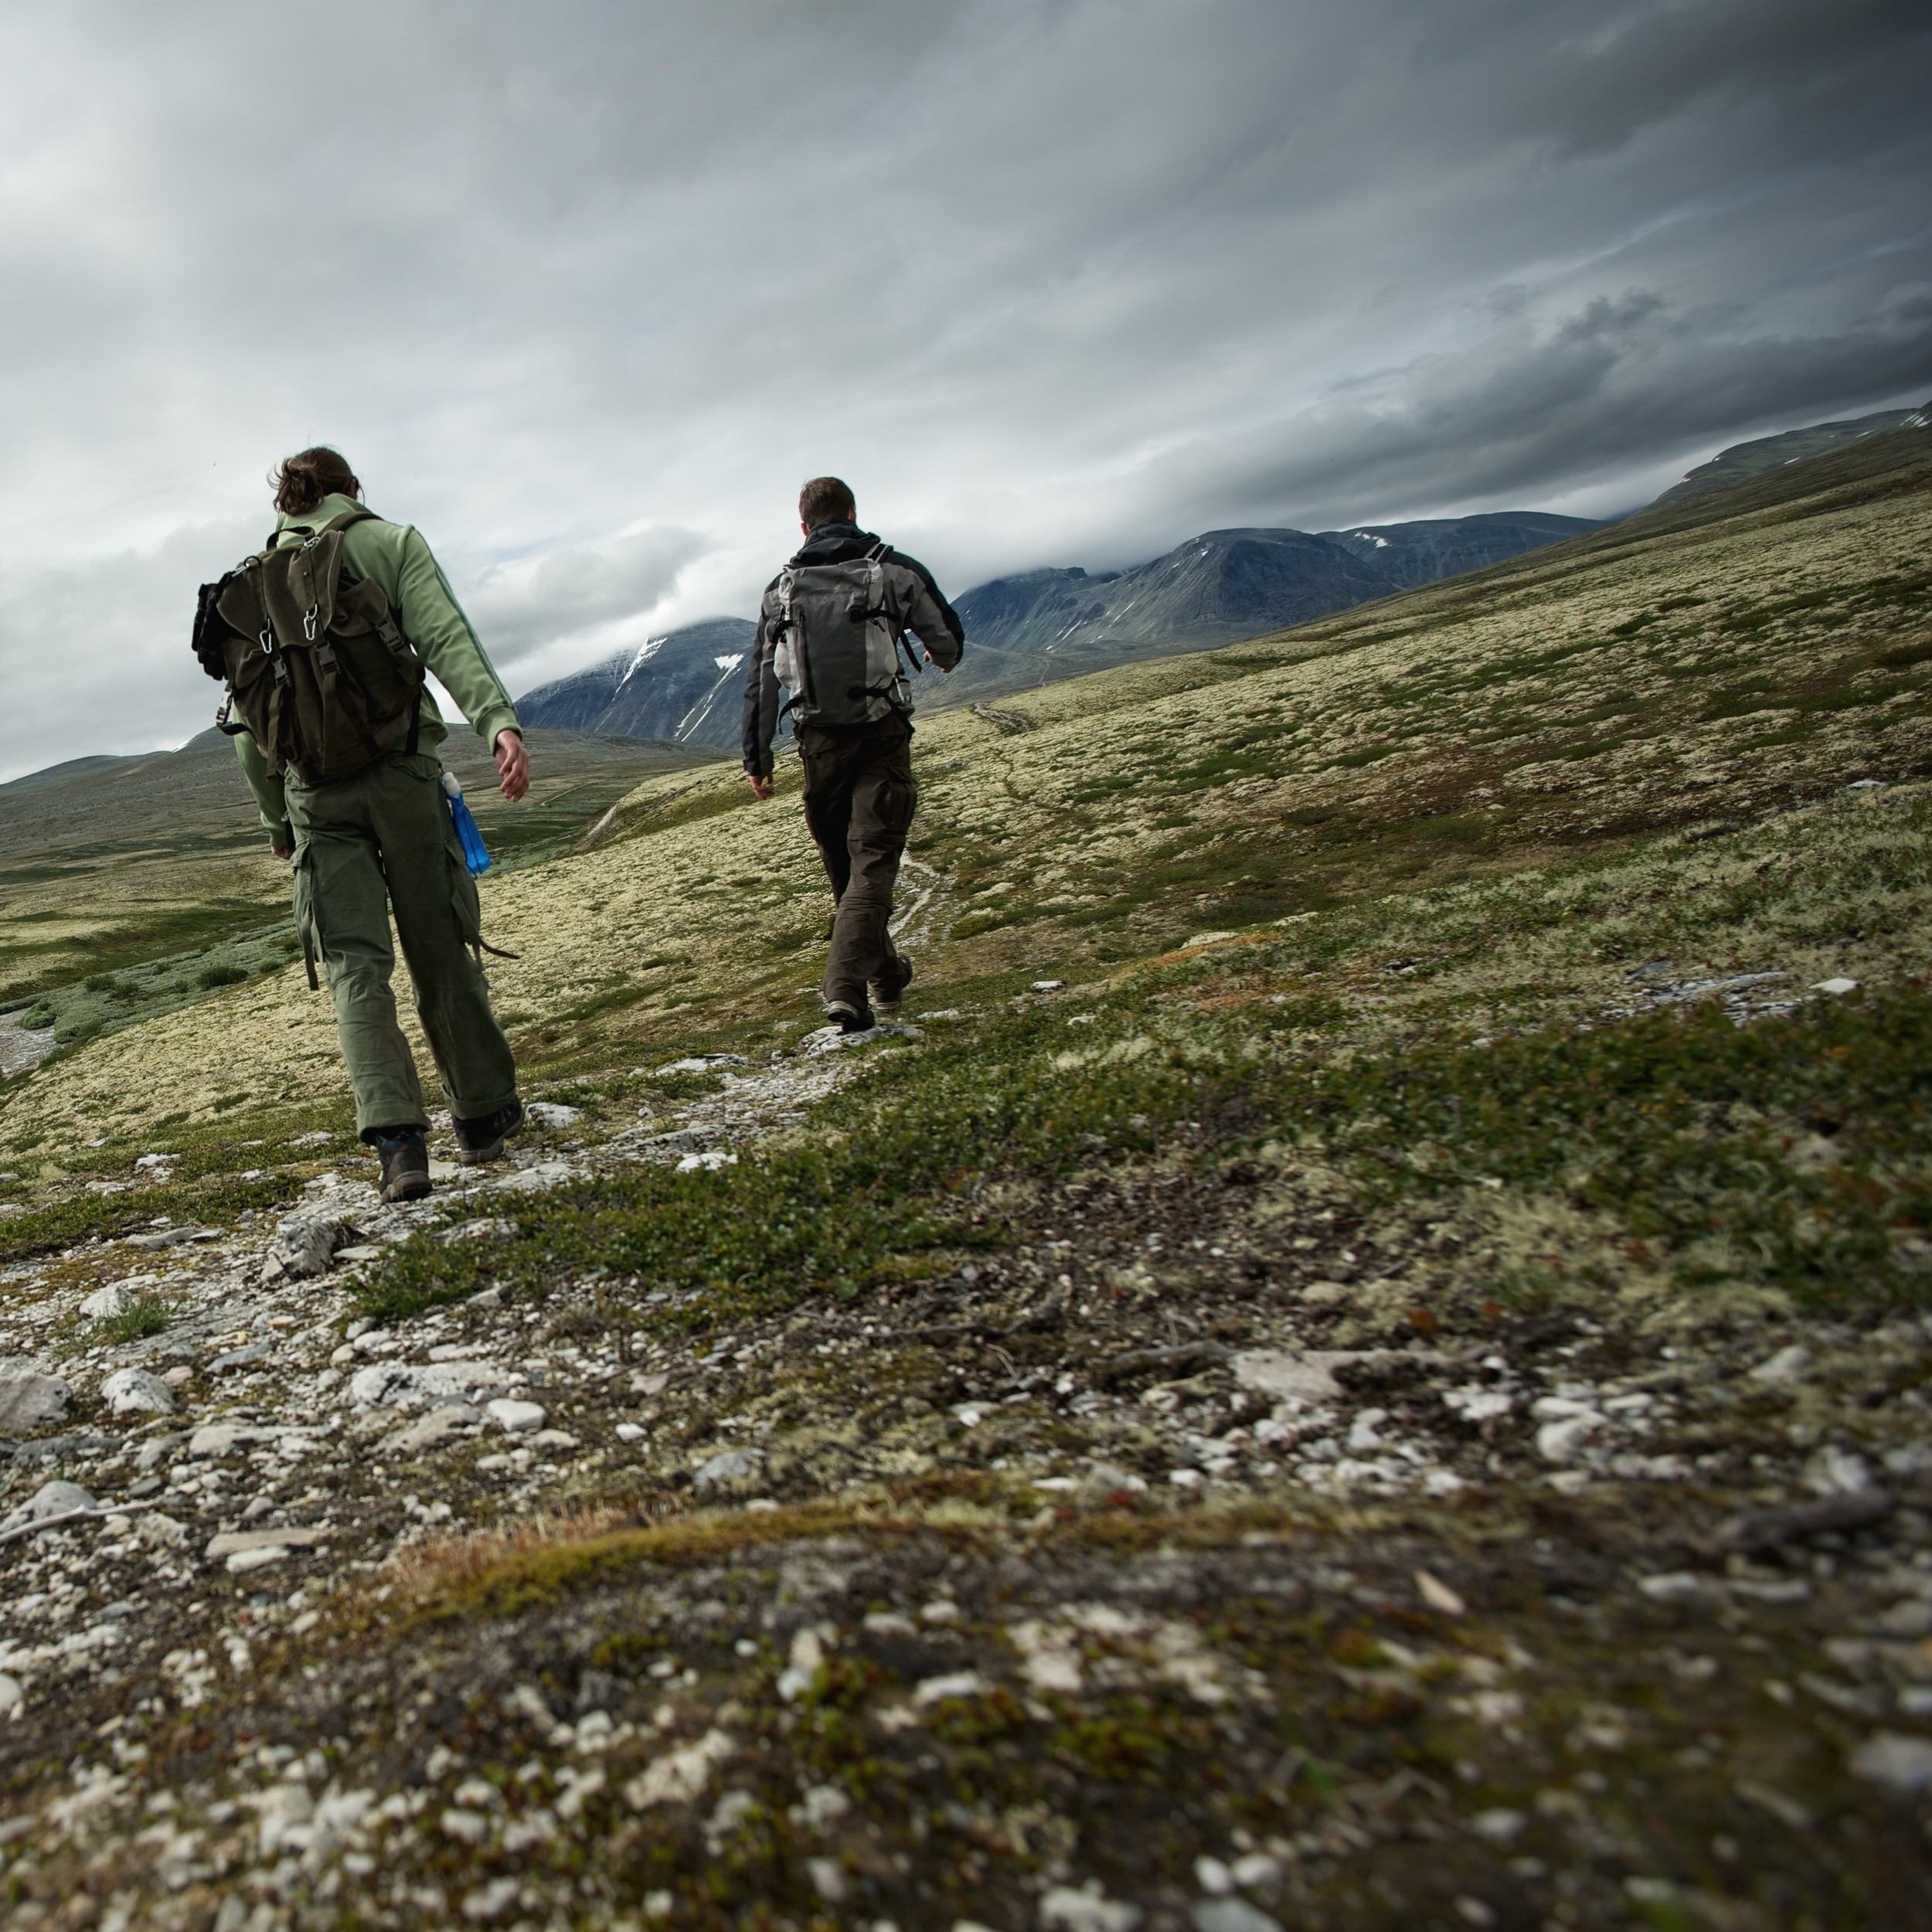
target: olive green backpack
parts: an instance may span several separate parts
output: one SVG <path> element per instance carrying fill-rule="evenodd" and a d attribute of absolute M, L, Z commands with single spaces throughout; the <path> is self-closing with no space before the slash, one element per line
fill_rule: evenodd
<path fill-rule="evenodd" d="M 373 515 L 358 508 L 314 529 L 298 546 L 270 546 L 200 591 L 193 636 L 194 654 L 209 676 L 226 681 L 229 692 L 216 721 L 230 736 L 248 731 L 274 770 L 290 770 L 306 785 L 323 785 L 355 774 L 393 750 L 416 750 L 425 665 L 403 633 L 380 587 L 344 571 L 342 544 L 346 528 Z"/>

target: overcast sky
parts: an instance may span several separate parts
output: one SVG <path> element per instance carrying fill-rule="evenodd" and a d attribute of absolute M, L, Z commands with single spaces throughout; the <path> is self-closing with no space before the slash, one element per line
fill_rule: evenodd
<path fill-rule="evenodd" d="M 515 692 L 682 621 L 749 610 L 792 544 L 798 482 L 833 471 L 855 485 L 865 520 L 929 562 L 950 590 L 1045 562 L 1117 567 L 1217 526 L 1336 524 L 1512 507 L 1603 514 L 1634 505 L 1727 442 L 1932 393 L 1932 15 L 1920 0 L 717 0 L 699 6 L 571 0 L 339 0 L 320 12 L 190 0 L 66 0 L 0 13 L 0 655 L 12 702 L 0 777 L 82 753 L 172 745 L 207 724 L 217 695 L 187 652 L 195 587 L 264 539 L 270 463 L 318 439 L 348 453 L 376 510 L 429 536 Z"/>

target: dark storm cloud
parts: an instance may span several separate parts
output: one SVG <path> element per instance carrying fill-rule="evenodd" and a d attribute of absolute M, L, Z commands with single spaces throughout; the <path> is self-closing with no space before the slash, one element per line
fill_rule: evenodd
<path fill-rule="evenodd" d="M 518 688 L 636 635 L 749 601 L 789 544 L 797 481 L 825 469 L 849 475 L 863 510 L 954 583 L 1042 561 L 1124 562 L 1216 522 L 1347 520 L 1505 505 L 1622 508 L 1729 440 L 1932 389 L 1924 9 L 1864 0 L 1362 0 L 1347 8 L 1276 0 L 971 0 L 941 9 L 868 0 L 716 0 L 704 9 L 348 0 L 303 24 L 250 5 L 77 3 L 0 16 L 0 651 L 28 746 L 10 764 L 179 738 L 204 721 L 208 696 L 181 638 L 194 582 L 262 537 L 268 462 L 318 437 L 348 449 L 378 510 L 423 527 Z"/>

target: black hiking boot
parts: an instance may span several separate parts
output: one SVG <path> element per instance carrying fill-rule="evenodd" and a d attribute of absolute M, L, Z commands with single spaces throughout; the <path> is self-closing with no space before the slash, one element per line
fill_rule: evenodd
<path fill-rule="evenodd" d="M 887 964 L 880 978 L 869 982 L 868 990 L 870 1003 L 876 1014 L 882 1019 L 894 1018 L 899 1012 L 905 990 L 914 977 L 913 963 L 904 955 L 895 955 Z"/>
<path fill-rule="evenodd" d="M 385 1204 L 415 1200 L 427 1196 L 431 1189 L 425 1129 L 412 1126 L 383 1133 L 376 1142 L 381 1162 L 380 1196 Z"/>
<path fill-rule="evenodd" d="M 458 1146 L 458 1160 L 464 1165 L 482 1165 L 503 1158 L 505 1154 L 505 1140 L 522 1126 L 526 1114 L 521 1100 L 515 1097 L 491 1114 L 467 1119 L 453 1117 L 453 1125 Z"/>
<path fill-rule="evenodd" d="M 825 1010 L 828 1020 L 836 1025 L 842 1034 L 848 1036 L 869 1032 L 876 1027 L 876 1022 L 872 1012 L 862 999 L 856 1004 L 841 1000 L 826 1002 Z"/>

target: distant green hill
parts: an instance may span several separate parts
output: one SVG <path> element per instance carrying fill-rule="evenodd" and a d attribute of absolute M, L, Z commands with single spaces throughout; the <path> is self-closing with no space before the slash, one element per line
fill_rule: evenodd
<path fill-rule="evenodd" d="M 0 1005 L 36 1000 L 34 1024 L 57 1023 L 63 1040 L 104 1023 L 122 1024 L 206 993 L 205 975 L 243 977 L 283 963 L 291 941 L 287 871 L 270 861 L 230 740 L 211 728 L 173 752 L 76 758 L 0 785 Z M 493 764 L 482 743 L 467 731 L 451 734 L 444 760 L 462 781 L 492 851 L 509 866 L 566 849 L 618 799 L 650 775 L 708 766 L 716 754 L 645 740 L 569 731 L 530 731 L 533 784 L 526 801 L 511 808 L 495 790 Z"/>

